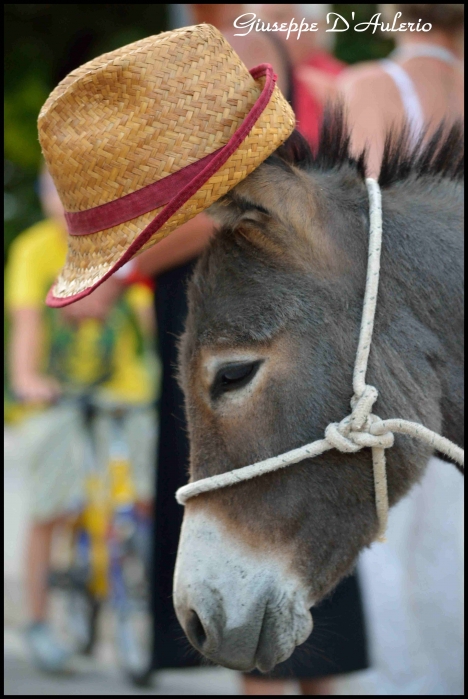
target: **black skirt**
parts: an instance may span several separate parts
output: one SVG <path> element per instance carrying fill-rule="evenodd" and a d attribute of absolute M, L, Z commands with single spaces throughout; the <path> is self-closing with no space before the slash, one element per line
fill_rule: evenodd
<path fill-rule="evenodd" d="M 153 670 L 192 667 L 206 664 L 188 642 L 174 612 L 172 597 L 173 575 L 184 508 L 175 501 L 175 491 L 187 482 L 189 450 L 183 404 L 183 396 L 175 377 L 177 358 L 177 340 L 183 331 L 187 312 L 186 287 L 195 263 L 191 262 L 158 277 L 155 297 L 160 356 L 163 370 L 159 417 L 160 421 L 160 439 L 157 457 L 155 518 L 154 525 L 152 579 L 152 603 L 154 640 L 153 645 Z M 330 597 L 313 610 L 314 630 L 308 640 L 295 650 L 291 658 L 277 666 L 268 678 L 303 679 L 346 673 L 368 668 L 368 660 L 364 617 L 358 580 L 355 574 L 343 580 Z M 251 676 L 266 677 L 255 670 Z"/>

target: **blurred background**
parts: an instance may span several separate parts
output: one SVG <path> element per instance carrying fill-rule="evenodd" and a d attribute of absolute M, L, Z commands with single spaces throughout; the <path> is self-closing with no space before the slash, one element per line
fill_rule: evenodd
<path fill-rule="evenodd" d="M 72 70 L 99 55 L 150 35 L 193 23 L 192 6 L 180 4 L 17 4 L 4 4 L 5 31 L 4 148 L 4 263 L 8 264 L 12 244 L 20 234 L 45 218 L 40 196 L 41 155 L 37 133 L 37 116 L 50 91 Z M 35 671 L 28 663 L 20 633 L 24 625 L 24 593 L 25 579 L 23 555 L 28 513 L 21 430 L 26 411 L 13 399 L 6 379 L 4 396 L 5 408 L 5 632 L 6 694 L 173 694 L 236 695 L 242 693 L 238 674 L 218 667 L 161 671 L 152 688 L 138 688 L 122 681 L 117 665 L 111 621 L 104 615 L 100 632 L 102 639 L 93 658 L 83 659 L 78 673 L 71 678 L 50 678 Z M 371 621 L 370 637 L 375 649 L 372 670 L 339 679 L 334 694 L 458 694 L 457 690 L 439 692 L 431 670 L 430 656 L 421 652 L 417 657 L 418 677 L 409 676 L 403 657 L 409 647 L 421 646 L 420 631 L 411 628 L 412 600 L 407 609 L 400 609 L 397 597 L 392 601 L 390 593 L 383 602 L 378 587 L 397 588 L 400 584 L 399 553 L 402 549 L 406 523 L 426 506 L 421 495 L 419 501 L 405 502 L 392 516 L 395 545 L 364 556 L 361 567 L 368 614 Z M 349 65 L 386 58 L 396 46 L 392 34 L 347 31 L 331 35 L 320 34 L 321 45 L 335 58 Z M 447 521 L 447 512 L 439 512 L 440 519 L 425 521 L 427 536 L 420 542 L 423 549 L 432 535 L 444 546 L 444 535 L 449 538 L 454 527 L 457 532 L 456 552 L 445 560 L 451 573 L 446 595 L 455 603 L 446 613 L 450 617 L 463 595 L 460 587 L 462 560 L 458 553 L 461 547 L 461 500 L 453 504 L 447 526 L 440 535 L 440 521 Z M 356 23 L 368 21 L 382 7 L 375 4 L 333 4 L 326 7 Z M 447 498 L 459 487 L 458 474 L 447 466 L 434 462 L 429 473 L 433 490 L 439 489 L 437 473 L 444 469 Z M 159 376 L 156 342 L 147 342 L 145 350 L 155 396 L 158 392 Z M 457 653 L 462 639 L 457 637 L 453 665 L 444 667 L 445 674 L 454 676 L 453 687 L 457 687 L 459 666 Z M 323 15 L 323 5 L 297 5 L 297 16 Z M 395 580 L 379 579 L 378 571 L 395 570 Z M 393 655 L 385 660 L 378 653 L 392 643 Z M 421 572 L 414 572 L 410 586 L 421 583 Z M 5 315 L 5 349 L 9 341 L 9 321 Z M 395 622 L 395 637 L 381 638 Z M 58 600 L 53 611 L 58 619 L 64 611 Z M 409 641 L 403 642 L 398 634 L 406 625 Z M 245 12 L 255 11 L 256 5 L 236 5 Z M 297 687 L 291 682 L 286 693 L 298 694 Z M 211 5 L 213 14 L 225 5 Z M 431 630 L 436 637 L 440 628 Z M 5 379 L 9 375 L 5 361 Z M 379 631 L 378 616 L 383 620 Z M 429 595 L 430 603 L 438 603 Z"/>

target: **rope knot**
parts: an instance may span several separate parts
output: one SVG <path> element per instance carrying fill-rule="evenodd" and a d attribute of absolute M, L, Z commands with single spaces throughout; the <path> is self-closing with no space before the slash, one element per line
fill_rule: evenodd
<path fill-rule="evenodd" d="M 372 425 L 377 425 L 383 422 L 376 416 L 371 414 L 362 429 L 358 431 L 351 429 L 352 423 L 352 414 L 339 423 L 332 423 L 328 425 L 325 431 L 325 437 L 331 446 L 341 452 L 348 453 L 355 453 L 366 447 L 386 449 L 392 447 L 394 442 L 394 437 L 393 433 L 387 430 L 380 434 L 376 435 L 369 431 Z"/>
<path fill-rule="evenodd" d="M 348 423 L 350 418 L 348 417 L 340 423 L 330 423 L 325 430 L 325 437 L 331 446 L 340 451 L 346 453 L 352 453 L 357 452 L 362 448 L 352 440 L 349 437 Z"/>
<path fill-rule="evenodd" d="M 366 424 L 362 430 L 358 431 L 351 431 L 348 436 L 353 442 L 361 447 L 377 448 L 386 449 L 392 447 L 394 443 L 394 434 L 386 428 L 383 422 L 378 416 L 371 414 L 366 422 Z M 373 433 L 373 426 L 376 426 L 380 424 L 382 427 L 378 435 Z"/>
<path fill-rule="evenodd" d="M 372 411 L 372 408 L 378 397 L 378 391 L 374 386 L 366 385 L 363 391 L 359 396 L 355 394 L 351 400 L 352 413 L 351 414 L 351 428 L 356 431 L 360 431 L 365 425 Z"/>
<path fill-rule="evenodd" d="M 365 447 L 387 449 L 394 445 L 394 436 L 390 431 L 381 427 L 385 424 L 375 415 L 370 412 L 378 396 L 378 390 L 374 387 L 367 384 L 359 397 L 354 395 L 351 401 L 352 413 L 339 423 L 332 423 L 325 429 L 325 437 L 331 446 L 344 453 L 355 453 Z"/>

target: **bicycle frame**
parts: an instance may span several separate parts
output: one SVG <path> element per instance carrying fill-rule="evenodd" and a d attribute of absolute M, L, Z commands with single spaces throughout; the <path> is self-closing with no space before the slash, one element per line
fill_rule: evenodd
<path fill-rule="evenodd" d="M 121 567 L 122 545 L 136 529 L 150 525 L 143 522 L 136 512 L 136 491 L 132 476 L 132 467 L 123 427 L 123 420 L 129 410 L 138 410 L 139 408 L 115 406 L 96 406 L 88 399 L 82 400 L 86 442 L 85 463 L 85 487 L 86 499 L 78 521 L 76 542 L 77 562 L 88 564 L 89 570 L 87 585 L 90 593 L 97 599 L 101 601 L 109 598 L 113 606 L 119 609 L 124 609 L 127 602 Z M 110 417 L 111 425 L 109 457 L 104 471 L 100 470 L 97 463 L 93 431 L 94 418 L 100 413 L 104 412 Z"/>

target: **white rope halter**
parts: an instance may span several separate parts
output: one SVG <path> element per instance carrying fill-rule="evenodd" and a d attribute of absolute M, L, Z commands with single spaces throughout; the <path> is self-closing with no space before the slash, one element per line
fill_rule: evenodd
<path fill-rule="evenodd" d="M 385 457 L 385 450 L 394 445 L 394 433 L 406 434 L 415 438 L 448 456 L 463 466 L 464 462 L 464 451 L 449 440 L 416 423 L 399 419 L 382 420 L 371 412 L 378 395 L 377 389 L 365 382 L 368 360 L 372 337 L 378 290 L 382 231 L 381 191 L 376 179 L 366 178 L 370 207 L 370 228 L 367 276 L 359 341 L 353 377 L 354 394 L 351 400 L 351 414 L 338 423 L 332 423 L 325 429 L 325 438 L 257 463 L 199 480 L 179 488 L 176 493 L 176 500 L 183 505 L 191 498 L 206 492 L 225 487 L 319 455 L 333 448 L 345 453 L 357 452 L 366 446 L 372 449 L 376 507 L 379 524 L 377 538 L 383 542 L 388 520 L 388 500 Z"/>

